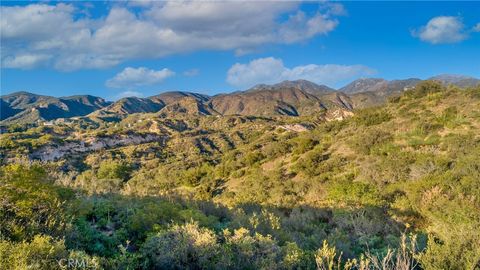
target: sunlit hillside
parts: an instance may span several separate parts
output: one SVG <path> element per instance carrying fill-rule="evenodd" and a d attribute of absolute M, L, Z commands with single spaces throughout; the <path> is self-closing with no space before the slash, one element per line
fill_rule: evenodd
<path fill-rule="evenodd" d="M 434 81 L 425 81 L 402 93 L 390 95 L 384 103 L 352 109 L 334 102 L 324 108 L 308 111 L 308 105 L 317 108 L 317 101 L 301 106 L 307 113 L 294 116 L 273 113 L 269 115 L 229 115 L 201 112 L 212 107 L 197 107 L 199 101 L 191 97 L 183 103 L 169 104 L 158 112 L 130 113 L 112 120 L 97 115 L 36 124 L 13 124 L 6 126 L 0 138 L 2 168 L 0 172 L 0 269 L 56 269 L 60 258 L 80 259 L 96 269 L 440 269 L 474 269 L 480 267 L 480 87 L 446 86 Z"/>

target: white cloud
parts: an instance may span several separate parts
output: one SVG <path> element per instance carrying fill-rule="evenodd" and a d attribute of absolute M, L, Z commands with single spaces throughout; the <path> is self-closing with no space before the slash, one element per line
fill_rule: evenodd
<path fill-rule="evenodd" d="M 198 76 L 200 74 L 200 70 L 195 68 L 196 69 L 193 69 L 187 70 L 183 72 L 183 75 L 189 77 Z"/>
<path fill-rule="evenodd" d="M 292 43 L 302 41 L 312 37 L 319 34 L 326 34 L 330 32 L 338 25 L 338 21 L 330 19 L 329 15 L 324 15 L 319 13 L 312 17 L 307 17 L 305 13 L 299 10 L 295 15 L 291 15 L 288 20 L 280 27 L 279 32 L 281 39 L 286 43 Z"/>
<path fill-rule="evenodd" d="M 32 54 L 18 54 L 18 55 L 6 57 L 3 62 L 3 66 L 7 68 L 12 68 L 29 69 L 34 68 L 39 66 L 50 58 L 50 56 L 49 55 L 41 54 L 36 55 Z"/>
<path fill-rule="evenodd" d="M 326 14 L 341 16 L 347 15 L 348 12 L 346 10 L 343 5 L 339 3 L 327 2 L 326 2 L 324 6 L 324 10 L 326 11 Z"/>
<path fill-rule="evenodd" d="M 141 1 L 133 3 L 113 5 L 104 17 L 91 18 L 83 8 L 78 8 L 73 4 L 59 4 L 53 5 L 42 3 L 19 6 L 2 7 L 0 20 L 1 34 L 2 64 L 6 67 L 22 67 L 20 60 L 17 65 L 6 65 L 7 59 L 14 59 L 21 55 L 48 55 L 42 61 L 38 60 L 33 67 L 41 64 L 50 65 L 57 69 L 65 71 L 88 68 L 102 68 L 114 66 L 125 61 L 134 59 L 157 58 L 173 54 L 201 50 L 231 50 L 239 52 L 253 51 L 266 44 L 302 42 L 318 35 L 324 35 L 334 30 L 338 23 L 336 16 L 343 12 L 343 6 L 324 3 L 316 14 L 308 15 L 299 11 L 299 2 L 236 2 L 200 1 L 146 2 Z M 33 66 L 27 62 L 25 66 Z"/>
<path fill-rule="evenodd" d="M 418 36 L 422 41 L 428 42 L 433 44 L 452 43 L 457 43 L 463 41 L 469 37 L 465 31 L 465 27 L 463 23 L 459 17 L 447 16 L 439 16 L 431 19 L 427 24 L 416 31 L 413 32 L 414 36 Z"/>
<path fill-rule="evenodd" d="M 70 54 L 78 51 L 88 43 L 91 36 L 89 28 L 90 22 L 84 19 L 74 20 L 72 17 L 74 10 L 73 5 L 61 4 L 54 5 L 38 4 L 33 4 L 24 6 L 1 7 L 1 13 L 0 24 L 1 32 L 2 66 L 12 68 L 30 68 L 48 63 L 52 58 L 56 58 L 55 54 Z"/>
<path fill-rule="evenodd" d="M 269 84 L 276 83 L 286 80 L 292 80 L 305 79 L 320 84 L 334 86 L 346 80 L 350 80 L 357 77 L 375 74 L 375 70 L 362 65 L 341 65 L 331 64 L 321 65 L 311 64 L 289 68 L 285 66 L 282 60 L 271 57 L 252 60 L 246 64 L 237 63 L 228 70 L 227 79 L 228 83 L 237 87 L 250 87 L 256 84 L 263 83 Z"/>
<path fill-rule="evenodd" d="M 480 23 L 478 23 L 473 27 L 473 31 L 476 32 L 480 32 Z"/>
<path fill-rule="evenodd" d="M 151 0 L 134 0 L 132 1 L 128 1 L 127 5 L 131 7 L 143 8 L 147 8 L 152 6 L 155 2 Z"/>
<path fill-rule="evenodd" d="M 112 78 L 106 81 L 106 86 L 113 88 L 124 88 L 129 89 L 129 88 L 156 84 L 161 82 L 167 78 L 176 74 L 169 69 L 165 68 L 161 70 L 153 70 L 142 67 L 136 68 L 128 67 L 123 70 Z"/>

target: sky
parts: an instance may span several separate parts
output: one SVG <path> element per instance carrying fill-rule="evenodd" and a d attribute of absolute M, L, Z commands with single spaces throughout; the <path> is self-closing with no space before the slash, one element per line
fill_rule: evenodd
<path fill-rule="evenodd" d="M 340 2 L 312 1 L 306 2 L 270 1 L 228 2 L 198 1 L 180 2 L 119 1 L 109 2 L 104 1 L 34 2 L 2 1 L 0 22 L 1 32 L 1 74 L 0 89 L 2 95 L 18 91 L 55 96 L 89 94 L 114 100 L 127 96 L 145 97 L 173 90 L 191 91 L 210 95 L 247 89 L 259 83 L 273 84 L 286 80 L 305 79 L 334 88 L 338 88 L 358 78 L 377 77 L 388 79 L 402 79 L 414 77 L 424 79 L 440 74 L 459 74 L 480 78 L 480 2 Z"/>

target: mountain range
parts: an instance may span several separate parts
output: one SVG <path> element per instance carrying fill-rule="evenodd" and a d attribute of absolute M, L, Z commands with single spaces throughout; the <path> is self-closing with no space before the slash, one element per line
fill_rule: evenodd
<path fill-rule="evenodd" d="M 38 95 L 26 92 L 18 92 L 1 96 L 0 101 L 0 123 L 4 125 L 15 123 L 31 123 L 41 121 L 48 121 L 60 118 L 83 117 L 104 121 L 117 120 L 134 113 L 157 113 L 167 116 L 171 114 L 220 115 L 291 116 L 309 115 L 320 112 L 340 114 L 345 111 L 382 104 L 390 96 L 398 94 L 413 87 L 422 80 L 415 78 L 388 81 L 380 78 L 363 78 L 354 81 L 339 89 L 334 89 L 324 85 L 319 85 L 306 80 L 286 81 L 272 85 L 260 84 L 246 90 L 212 96 L 195 93 L 178 91 L 168 92 L 146 98 L 128 97 L 112 102 L 107 101 L 99 97 L 84 95 L 57 97 Z M 430 78 L 446 85 L 452 84 L 461 87 L 473 86 L 480 84 L 480 80 L 472 77 L 453 75 L 440 75 Z"/>

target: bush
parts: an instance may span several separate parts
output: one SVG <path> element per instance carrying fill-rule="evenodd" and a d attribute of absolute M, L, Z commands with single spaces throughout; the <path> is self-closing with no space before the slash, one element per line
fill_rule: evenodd
<path fill-rule="evenodd" d="M 291 152 L 292 145 L 287 141 L 283 138 L 280 141 L 270 142 L 264 147 L 264 152 L 266 157 L 270 159 L 271 159 L 285 155 Z"/>
<path fill-rule="evenodd" d="M 185 269 L 189 268 L 200 269 L 205 269 L 214 268 L 221 255 L 220 248 L 214 233 L 207 229 L 198 227 L 197 223 L 188 223 L 184 225 L 174 225 L 169 229 L 160 231 L 147 239 L 141 250 L 144 257 L 146 259 L 144 267 L 148 269 Z"/>
<path fill-rule="evenodd" d="M 465 90 L 466 95 L 469 97 L 476 99 L 480 99 L 480 84 L 474 87 L 470 87 Z"/>
<path fill-rule="evenodd" d="M 370 126 L 377 125 L 390 120 L 392 119 L 392 117 L 388 112 L 381 110 L 377 108 L 373 108 L 369 109 L 365 109 L 357 112 L 356 113 L 354 117 L 353 120 L 357 125 L 364 126 Z"/>
<path fill-rule="evenodd" d="M 315 149 L 305 154 L 305 156 L 299 159 L 296 164 L 294 168 L 296 172 L 304 172 L 307 176 L 312 177 L 318 175 L 324 171 L 321 163 L 326 161 L 329 159 L 330 155 L 322 151 L 322 149 Z"/>
<path fill-rule="evenodd" d="M 6 269 L 4 270 L 15 269 L 58 269 L 63 268 L 60 266 L 67 266 L 69 260 L 75 265 L 96 269 L 100 269 L 100 260 L 81 252 L 71 252 L 66 249 L 63 240 L 56 240 L 49 236 L 41 235 L 35 235 L 31 241 L 23 241 L 19 243 L 16 243 L 0 240 L 0 269 Z"/>
<path fill-rule="evenodd" d="M 27 165 L 17 164 L 11 164 L 0 169 L 0 234 L 3 238 L 20 241 L 24 239 L 29 240 L 35 235 L 40 234 L 61 235 L 66 225 L 67 217 L 64 210 L 66 205 L 65 201 L 71 198 L 73 194 L 65 189 L 52 186 L 46 179 L 46 173 L 42 166 L 38 164 Z"/>
<path fill-rule="evenodd" d="M 314 259 L 311 253 L 300 248 L 296 243 L 292 242 L 288 242 L 282 247 L 283 255 L 283 259 L 282 264 L 283 268 L 288 269 L 313 269 L 315 264 Z"/>
<path fill-rule="evenodd" d="M 225 250 L 229 252 L 223 254 L 227 254 L 229 270 L 230 269 L 276 269 L 280 268 L 280 263 L 282 256 L 282 252 L 276 241 L 269 236 L 264 236 L 260 234 L 256 233 L 252 236 L 248 230 L 244 228 L 240 228 L 231 232 L 227 230 L 223 231 L 223 236 L 225 239 Z"/>
<path fill-rule="evenodd" d="M 244 160 L 245 165 L 248 166 L 252 166 L 257 163 L 264 159 L 265 157 L 261 152 L 257 151 L 252 151 L 254 152 L 249 152 L 245 155 Z"/>
<path fill-rule="evenodd" d="M 349 141 L 349 143 L 353 150 L 359 153 L 367 155 L 371 153 L 374 148 L 382 145 L 389 142 L 393 141 L 393 136 L 389 132 L 383 131 L 379 129 L 369 129 L 363 133 L 356 135 L 353 139 Z"/>
<path fill-rule="evenodd" d="M 423 269 L 427 270 L 442 269 L 478 269 L 480 261 L 480 237 L 478 234 L 475 236 L 470 236 L 465 232 L 459 232 L 461 231 L 452 233 L 451 237 L 454 238 L 442 240 L 430 234 L 429 238 L 427 248 L 419 257 L 419 261 Z M 470 228 L 472 230 L 476 229 Z"/>
<path fill-rule="evenodd" d="M 100 179 L 119 179 L 123 181 L 126 181 L 129 177 L 132 170 L 132 167 L 128 164 L 124 162 L 110 161 L 104 161 L 100 163 L 97 173 L 97 177 Z"/>
<path fill-rule="evenodd" d="M 101 173 L 102 178 L 97 177 L 92 170 L 85 171 L 76 178 L 73 185 L 77 187 L 81 188 L 86 191 L 90 194 L 97 194 L 108 193 L 119 192 L 123 186 L 124 180 L 119 178 L 113 173 Z M 111 178 L 107 176 L 113 176 Z"/>
<path fill-rule="evenodd" d="M 334 181 L 336 182 L 329 183 L 327 187 L 327 198 L 332 201 L 335 205 L 341 204 L 354 205 L 381 205 L 383 201 L 381 196 L 377 189 L 373 186 L 365 183 L 348 181 Z"/>
<path fill-rule="evenodd" d="M 206 163 L 205 162 L 202 166 L 189 168 L 188 170 L 184 171 L 181 177 L 183 184 L 190 187 L 195 187 L 199 185 L 203 182 L 208 179 L 213 179 L 214 177 L 213 171 L 213 167 L 211 166 Z"/>
<path fill-rule="evenodd" d="M 442 83 L 437 81 L 427 80 L 428 81 L 423 81 L 418 83 L 413 89 L 409 90 L 406 91 L 404 95 L 407 97 L 412 98 L 420 98 L 428 95 L 431 94 L 445 91 L 446 89 L 442 84 Z"/>
<path fill-rule="evenodd" d="M 449 128 L 453 128 L 462 124 L 466 122 L 465 121 L 462 115 L 460 115 L 456 106 L 452 106 L 445 109 L 440 116 L 436 119 L 438 123 L 439 123 L 444 126 Z"/>
<path fill-rule="evenodd" d="M 295 139 L 295 143 L 296 143 L 295 147 L 293 151 L 294 154 L 302 154 L 308 151 L 313 149 L 317 144 L 318 146 L 319 141 L 315 139 L 308 137 L 306 137 L 302 136 Z"/>

